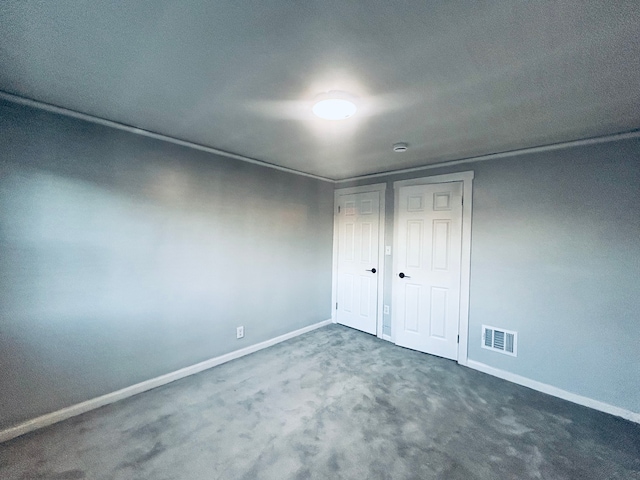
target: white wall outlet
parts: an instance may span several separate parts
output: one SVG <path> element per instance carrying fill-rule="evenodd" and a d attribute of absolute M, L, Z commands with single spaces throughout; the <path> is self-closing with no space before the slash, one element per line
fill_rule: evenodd
<path fill-rule="evenodd" d="M 236 335 L 237 339 L 240 339 L 244 337 L 244 326 L 238 326 L 236 329 Z"/>
<path fill-rule="evenodd" d="M 385 246 L 385 255 L 391 255 L 391 246 Z"/>
<path fill-rule="evenodd" d="M 384 309 L 384 314 L 388 314 L 390 313 L 390 309 L 389 305 L 384 305 L 383 311 Z"/>

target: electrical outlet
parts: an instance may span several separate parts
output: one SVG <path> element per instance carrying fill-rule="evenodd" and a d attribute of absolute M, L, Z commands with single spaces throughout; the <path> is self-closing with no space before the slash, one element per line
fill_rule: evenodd
<path fill-rule="evenodd" d="M 244 326 L 240 326 L 236 328 L 236 335 L 237 339 L 240 339 L 244 337 Z"/>
<path fill-rule="evenodd" d="M 384 314 L 388 314 L 390 313 L 390 309 L 389 305 L 384 305 Z"/>

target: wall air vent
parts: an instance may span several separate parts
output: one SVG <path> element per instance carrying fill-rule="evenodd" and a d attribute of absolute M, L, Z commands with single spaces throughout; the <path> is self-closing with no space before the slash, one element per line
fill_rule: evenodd
<path fill-rule="evenodd" d="M 483 325 L 482 328 L 482 348 L 484 348 L 502 353 L 513 356 L 517 356 L 517 332 L 510 331 L 499 328 Z"/>

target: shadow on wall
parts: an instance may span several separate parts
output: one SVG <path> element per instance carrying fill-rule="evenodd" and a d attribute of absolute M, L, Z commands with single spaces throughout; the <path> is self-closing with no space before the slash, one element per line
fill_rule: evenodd
<path fill-rule="evenodd" d="M 228 159 L 72 119 L 17 106 L 0 104 L 0 159 L 0 329 L 0 385 L 0 427 L 91 398 L 326 319 L 330 317 L 333 184 Z M 241 345 L 235 340 L 236 325 L 244 325 L 248 333 Z"/>

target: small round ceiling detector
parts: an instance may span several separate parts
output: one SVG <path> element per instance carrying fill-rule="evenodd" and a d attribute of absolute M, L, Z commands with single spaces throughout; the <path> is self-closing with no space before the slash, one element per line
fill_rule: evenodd
<path fill-rule="evenodd" d="M 396 153 L 401 153 L 406 152 L 408 148 L 408 144 L 406 143 L 397 143 L 393 145 L 393 151 Z"/>

